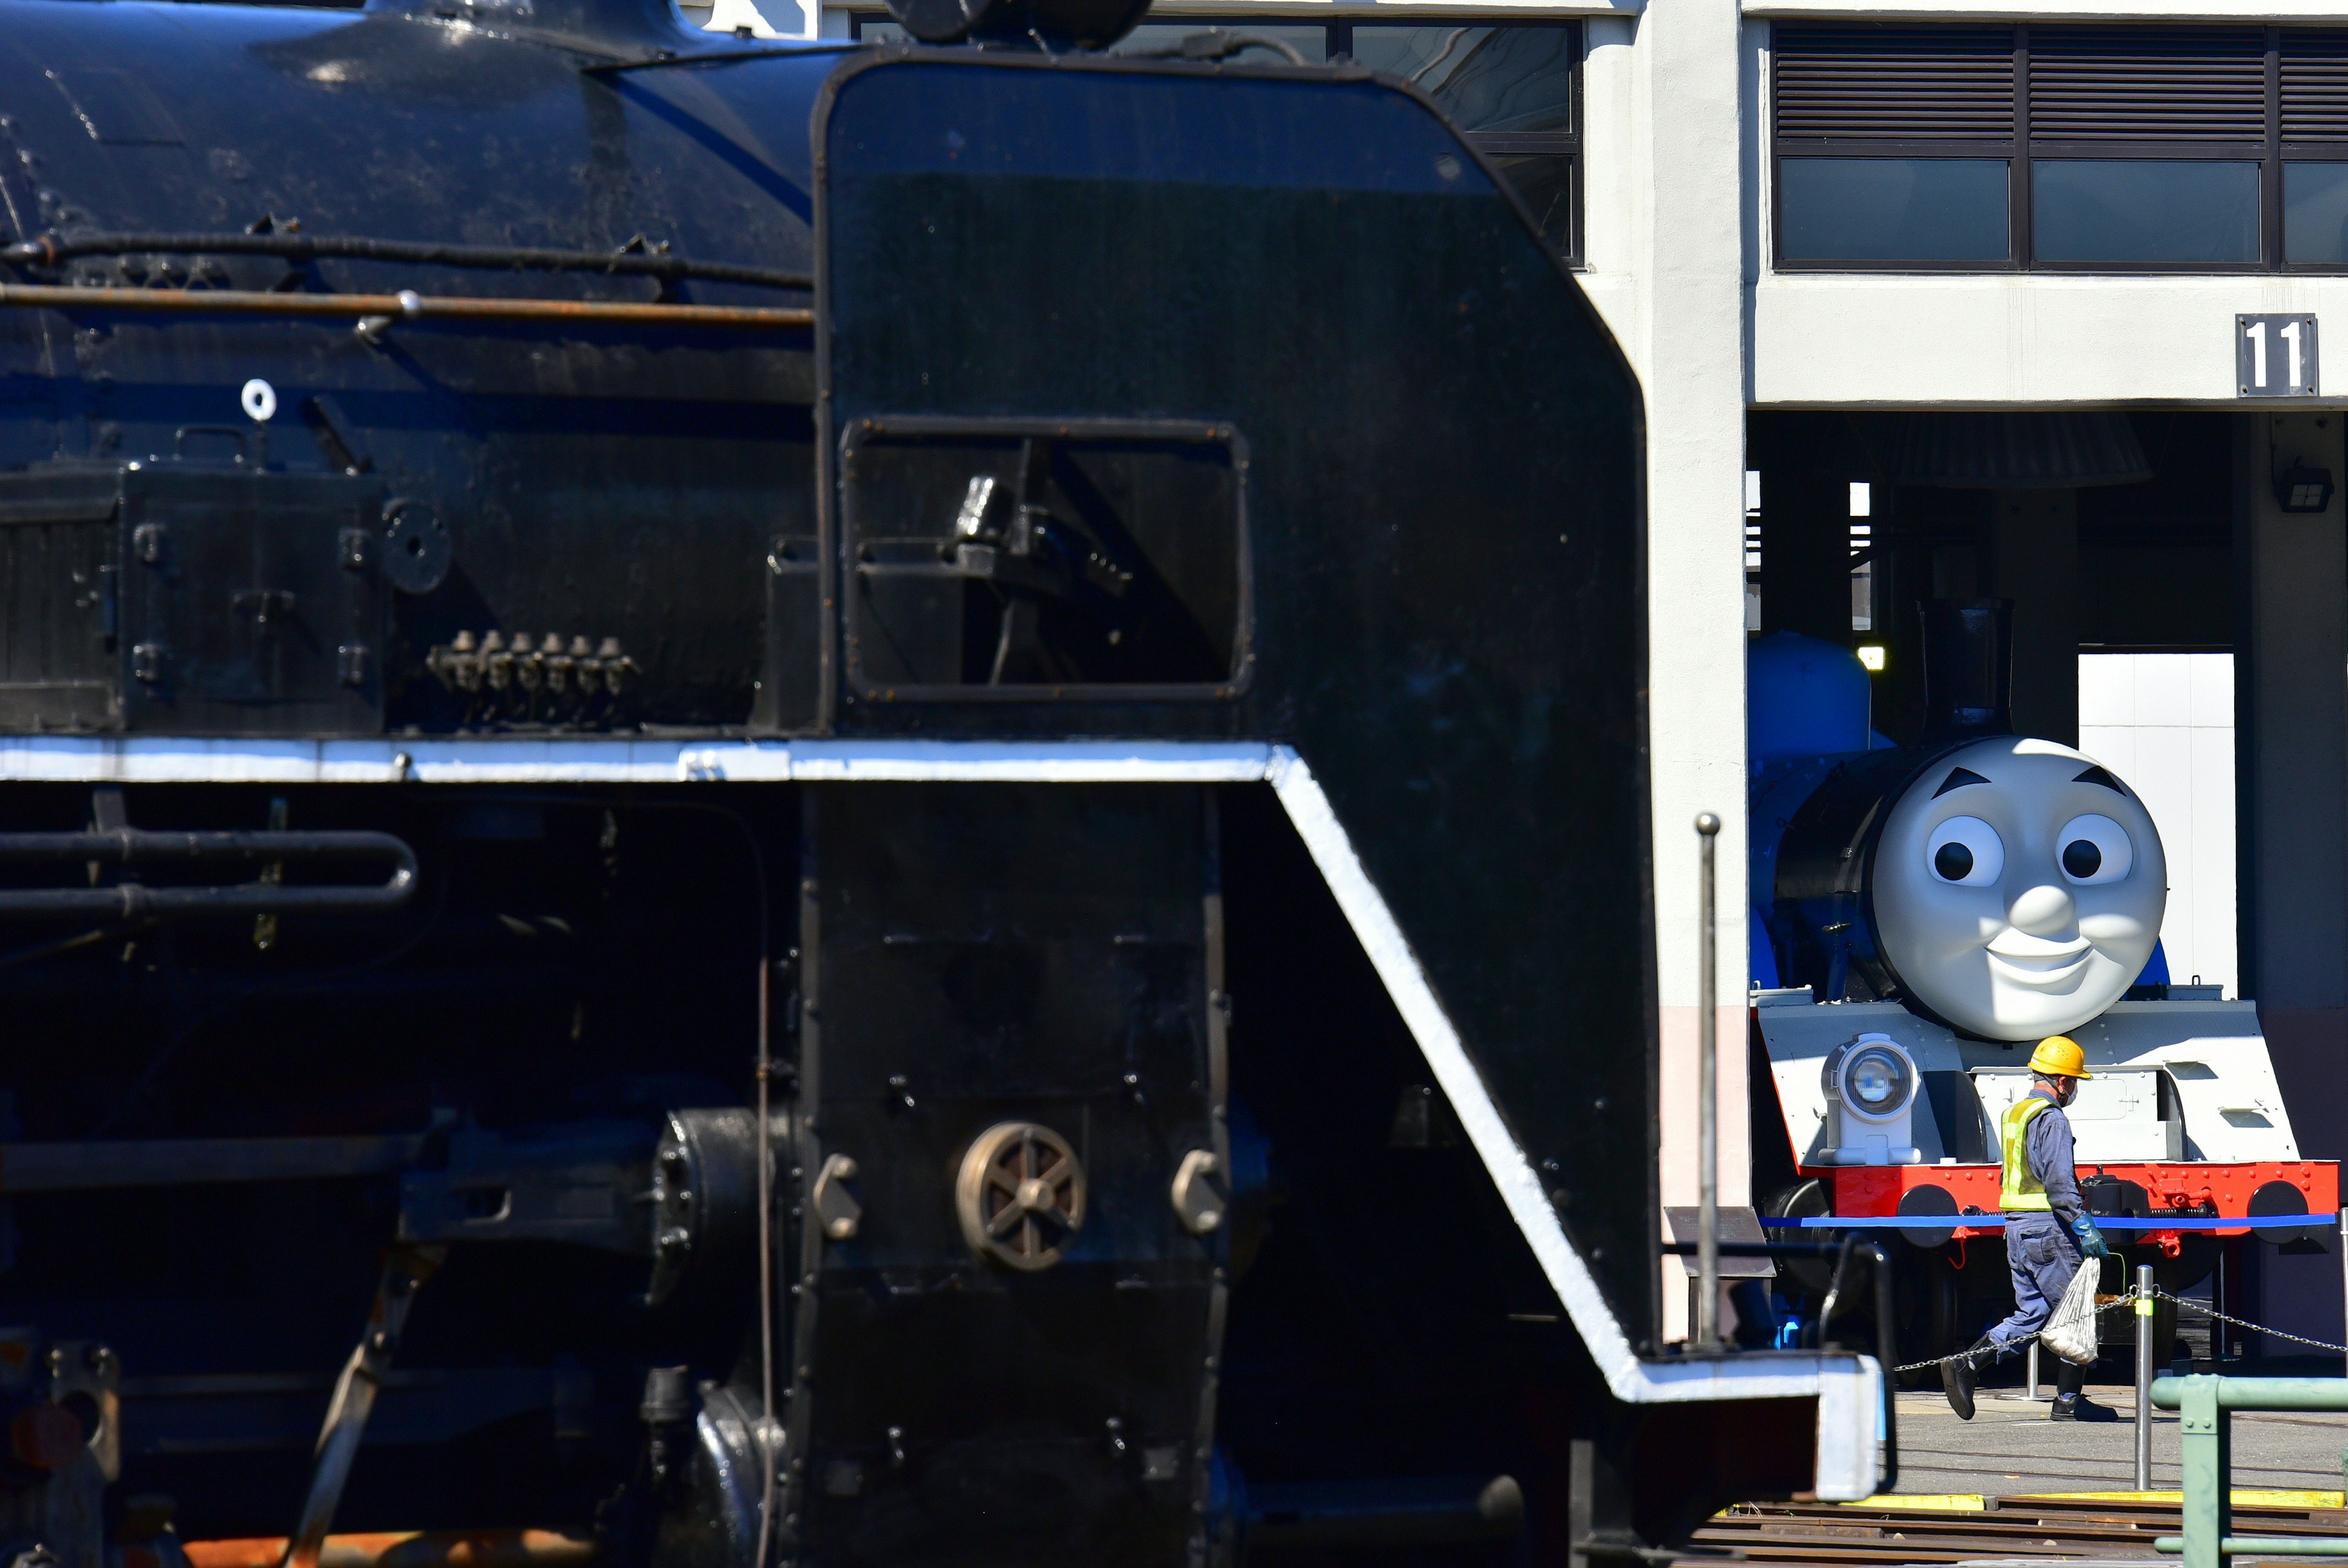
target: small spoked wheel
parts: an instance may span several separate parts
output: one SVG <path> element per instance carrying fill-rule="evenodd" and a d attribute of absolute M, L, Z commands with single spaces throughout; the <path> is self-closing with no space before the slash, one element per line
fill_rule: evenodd
<path fill-rule="evenodd" d="M 1038 1271 L 1058 1262 L 1069 1239 L 1083 1225 L 1086 1194 L 1085 1175 L 1072 1147 L 1061 1135 L 1035 1122 L 1010 1122 L 993 1126 L 976 1139 L 964 1155 L 956 1188 L 958 1215 L 966 1243 L 979 1255 L 1022 1271 Z"/>

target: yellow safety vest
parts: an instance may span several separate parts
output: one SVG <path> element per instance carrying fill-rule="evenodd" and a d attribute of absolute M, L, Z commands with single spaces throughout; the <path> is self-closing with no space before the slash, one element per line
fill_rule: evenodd
<path fill-rule="evenodd" d="M 2052 1211 L 2043 1183 L 2030 1168 L 2026 1149 L 2028 1125 L 2034 1117 L 2053 1107 L 2053 1102 L 2034 1091 L 2011 1106 L 2003 1115 L 2002 1125 L 2002 1168 L 2000 1204 L 2004 1211 Z"/>

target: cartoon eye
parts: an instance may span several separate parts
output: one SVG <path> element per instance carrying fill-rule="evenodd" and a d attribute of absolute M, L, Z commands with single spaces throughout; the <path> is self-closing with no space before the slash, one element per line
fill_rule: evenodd
<path fill-rule="evenodd" d="M 2132 868 L 2133 845 L 2125 830 L 2114 820 L 2097 814 L 2076 817 L 2064 826 L 2057 837 L 2059 861 L 2068 880 L 2078 885 L 2106 884 L 2125 878 Z"/>
<path fill-rule="evenodd" d="M 2003 870 L 2003 848 L 2002 839 L 1991 825 L 1978 817 L 1956 816 L 1946 820 L 1934 828 L 1926 845 L 1926 862 L 1933 876 L 1943 882 L 1967 886 L 1986 886 L 1995 883 Z"/>

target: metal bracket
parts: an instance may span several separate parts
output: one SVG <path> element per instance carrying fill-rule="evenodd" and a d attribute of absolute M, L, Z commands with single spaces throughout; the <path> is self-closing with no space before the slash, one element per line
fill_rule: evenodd
<path fill-rule="evenodd" d="M 836 1153 L 827 1157 L 815 1182 L 811 1196 L 814 1213 L 826 1238 L 836 1241 L 851 1240 L 859 1232 L 862 1208 L 844 1184 L 855 1178 L 859 1168 L 854 1159 Z"/>
<path fill-rule="evenodd" d="M 288 1542 L 283 1568 L 315 1568 L 376 1397 L 396 1349 L 416 1293 L 440 1266 L 446 1248 L 398 1246 L 391 1252 L 366 1327 L 338 1378 L 318 1443 L 313 1478 L 299 1524 Z"/>
<path fill-rule="evenodd" d="M 96 1422 L 86 1445 L 105 1481 L 110 1484 L 120 1478 L 120 1364 L 113 1350 L 96 1341 L 68 1340 L 53 1343 L 46 1356 L 51 1403 L 65 1405 L 77 1395 L 87 1399 L 96 1412 Z"/>
<path fill-rule="evenodd" d="M 507 1132 L 463 1122 L 446 1131 L 438 1167 L 411 1171 L 401 1180 L 398 1237 L 402 1244 L 521 1241 L 555 1243 L 642 1258 L 658 1245 L 641 1207 L 655 1140 L 641 1124 L 623 1120 L 596 1120 Z"/>
<path fill-rule="evenodd" d="M 1206 1235 L 1221 1226 L 1228 1203 L 1218 1184 L 1212 1180 L 1220 1168 L 1217 1156 L 1210 1150 L 1192 1149 L 1184 1155 L 1169 1189 L 1172 1205 L 1184 1228 L 1194 1235 Z"/>

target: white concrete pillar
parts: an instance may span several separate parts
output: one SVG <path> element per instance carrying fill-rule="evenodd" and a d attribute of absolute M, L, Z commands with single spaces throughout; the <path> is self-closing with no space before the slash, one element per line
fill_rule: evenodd
<path fill-rule="evenodd" d="M 1631 228 L 1636 322 L 1624 339 L 1643 382 L 1647 410 L 1651 733 L 1662 1058 L 1661 1184 L 1666 1206 L 1697 1202 L 1698 840 L 1692 825 L 1699 811 L 1716 812 L 1725 824 L 1719 841 L 1720 1199 L 1726 1205 L 1750 1203 L 1746 1086 L 1745 794 L 1743 487 L 1746 384 L 1743 324 L 1745 67 L 1736 0 L 1668 0 L 1638 17 L 1630 75 L 1637 150 L 1632 167 L 1654 169 Z M 1663 1293 L 1666 1338 L 1684 1337 L 1687 1296 L 1679 1269 L 1667 1269 Z"/>

